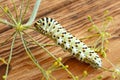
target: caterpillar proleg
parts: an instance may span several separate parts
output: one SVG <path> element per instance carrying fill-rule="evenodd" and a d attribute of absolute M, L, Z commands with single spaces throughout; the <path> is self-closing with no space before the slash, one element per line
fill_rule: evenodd
<path fill-rule="evenodd" d="M 55 20 L 51 18 L 43 17 L 45 18 L 42 18 L 35 23 L 34 25 L 39 32 L 50 37 L 54 40 L 56 41 L 56 43 L 66 50 L 70 52 L 73 56 L 79 60 L 84 61 L 82 62 L 88 63 L 92 66 L 96 68 L 100 68 L 102 65 L 102 61 L 100 57 L 91 49 L 88 47 L 87 46 L 87 45 L 78 39 L 68 32 Z"/>

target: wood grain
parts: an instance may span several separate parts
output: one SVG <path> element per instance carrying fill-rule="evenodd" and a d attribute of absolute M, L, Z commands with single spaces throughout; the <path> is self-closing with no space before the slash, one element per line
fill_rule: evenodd
<path fill-rule="evenodd" d="M 119 37 L 114 37 L 110 39 L 109 47 L 109 51 L 107 54 L 108 58 L 114 65 L 119 66 L 120 66 L 120 51 L 119 53 L 120 47 L 120 0 L 43 0 L 41 3 L 36 19 L 37 20 L 40 18 L 45 16 L 53 18 L 60 22 L 64 27 L 74 35 L 79 38 L 80 38 L 88 34 L 87 31 L 88 27 L 92 25 L 91 24 L 87 19 L 87 15 L 91 15 L 92 16 L 94 21 L 97 25 L 101 25 L 103 23 L 101 23 L 103 19 L 103 12 L 106 10 L 110 10 L 109 15 L 111 15 L 114 19 L 114 23 L 109 29 L 110 33 L 114 36 L 118 36 Z M 11 64 L 11 69 L 8 78 L 8 80 L 40 80 L 42 76 L 39 70 L 35 66 L 26 54 L 20 39 L 18 38 L 15 43 L 15 46 Z M 103 79 L 101 80 L 113 80 L 115 79 L 111 78 L 111 73 L 100 69 L 95 69 L 89 66 L 89 65 L 76 60 L 76 59 L 71 58 L 64 63 L 68 65 L 69 65 L 69 70 L 74 74 L 80 77 L 81 79 L 83 70 L 87 70 L 89 74 L 87 78 L 84 80 L 91 80 L 99 75 L 103 75 Z M 49 56 L 45 53 L 45 51 L 38 47 L 31 44 L 30 49 L 32 50 L 33 54 L 37 59 L 42 66 L 46 69 L 47 68 L 51 65 L 54 60 Z M 10 36 L 14 29 L 11 29 L 9 26 L 0 24 L 0 43 L 1 43 L 9 36 Z M 28 30 L 27 32 L 35 39 L 41 43 L 54 43 L 50 39 L 34 31 Z M 63 57 L 63 59 L 68 56 L 69 56 L 69 52 L 65 52 L 59 47 L 47 47 L 48 50 L 58 57 Z M 4 46 L 0 47 L 0 57 L 6 58 L 7 60 L 10 50 L 11 40 Z M 58 79 L 56 80 L 72 80 L 66 72 L 62 70 L 58 70 L 60 71 L 56 71 L 52 74 Z M 25 17 L 24 23 L 28 20 L 33 8 L 35 1 L 36 0 L 31 0 L 30 3 L 29 11 Z M 4 4 L 7 4 L 10 8 L 13 13 L 14 13 L 12 4 L 11 4 L 10 0 L 2 0 L 1 2 L 0 0 L 0 5 L 4 6 Z M 104 58 L 103 61 L 103 66 L 109 68 L 113 68 Z M 21 0 L 14 0 L 17 6 L 18 8 Z M 4 69 L 0 67 L 0 74 L 2 74 L 3 70 Z M 28 39 L 28 36 L 24 38 Z M 0 13 L 2 13 L 1 10 Z M 85 43 L 88 44 L 88 42 Z"/>

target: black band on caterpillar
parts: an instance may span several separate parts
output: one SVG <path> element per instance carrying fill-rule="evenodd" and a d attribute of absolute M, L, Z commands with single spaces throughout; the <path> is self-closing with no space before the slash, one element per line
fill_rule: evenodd
<path fill-rule="evenodd" d="M 52 37 L 52 39 L 54 39 L 57 43 L 59 45 L 70 52 L 73 56 L 77 58 L 77 59 L 90 64 L 92 66 L 96 68 L 98 68 L 102 66 L 102 62 L 101 59 L 94 51 L 87 47 L 87 45 L 86 45 L 81 41 L 68 32 L 55 20 L 51 18 L 43 17 L 45 18 L 42 18 L 35 23 L 34 25 L 39 32 L 45 35 Z"/>

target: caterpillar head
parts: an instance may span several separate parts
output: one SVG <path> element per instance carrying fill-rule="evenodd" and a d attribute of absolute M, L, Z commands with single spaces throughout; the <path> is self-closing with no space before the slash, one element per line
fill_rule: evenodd
<path fill-rule="evenodd" d="M 46 32 L 44 29 L 44 22 L 42 23 L 39 19 L 35 24 L 34 22 L 34 26 L 37 30 L 38 31 L 43 34 L 47 33 Z"/>

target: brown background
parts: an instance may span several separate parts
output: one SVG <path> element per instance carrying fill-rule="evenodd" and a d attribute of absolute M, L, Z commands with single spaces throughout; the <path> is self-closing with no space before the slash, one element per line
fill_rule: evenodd
<path fill-rule="evenodd" d="M 91 15 L 97 25 L 101 25 L 103 13 L 106 10 L 110 10 L 109 15 L 111 15 L 114 19 L 114 23 L 109 30 L 114 37 L 110 39 L 110 42 L 108 48 L 109 48 L 109 52 L 107 54 L 108 57 L 111 62 L 116 66 L 120 66 L 120 42 L 120 38 L 114 36 L 120 36 L 120 0 L 43 0 L 39 9 L 36 20 L 40 18 L 45 16 L 53 18 L 60 22 L 64 27 L 74 35 L 79 38 L 86 36 L 88 27 L 92 24 L 87 20 L 87 15 Z M 9 75 L 8 80 L 40 80 L 42 75 L 41 74 L 28 57 L 25 52 L 20 40 L 18 39 L 17 38 L 15 45 L 13 56 L 11 64 L 11 69 Z M 100 69 L 97 70 L 89 66 L 89 65 L 76 60 L 77 59 L 69 59 L 64 63 L 68 65 L 69 65 L 69 70 L 74 74 L 80 77 L 82 76 L 82 71 L 87 70 L 89 74 L 87 78 L 84 80 L 90 80 L 98 76 L 99 75 L 103 75 L 103 79 L 101 80 L 113 80 L 113 78 L 111 78 L 111 73 Z M 49 56 L 40 48 L 32 45 L 30 47 L 33 53 L 39 62 L 44 68 L 48 68 L 50 65 L 54 60 Z M 8 26 L 0 24 L 0 43 L 2 43 L 14 30 L 9 28 Z M 52 43 L 52 41 L 48 38 L 34 31 L 29 30 L 28 33 L 41 43 Z M 69 57 L 69 53 L 65 52 L 59 47 L 47 47 L 48 50 L 58 57 L 63 57 L 64 60 L 68 55 Z M 56 80 L 71 80 L 66 72 L 62 70 L 58 70 L 60 71 L 56 71 L 52 74 L 58 79 Z M 10 50 L 11 40 L 5 46 L 1 47 L 0 48 L 0 57 L 8 58 L 8 55 Z M 28 20 L 35 2 L 35 0 L 31 0 L 30 2 L 30 6 L 29 11 L 26 16 L 24 22 Z M 11 0 L 1 0 L 0 4 L 3 5 L 7 3 L 10 8 L 13 13 L 13 7 L 10 1 Z M 113 68 L 107 61 L 103 59 L 103 66 L 109 68 Z M 4 64 L 3 66 L 0 66 L 0 77 L 3 73 L 5 68 Z M 17 6 L 19 7 L 20 0 L 14 0 Z M 84 43 L 88 44 L 88 41 Z"/>

